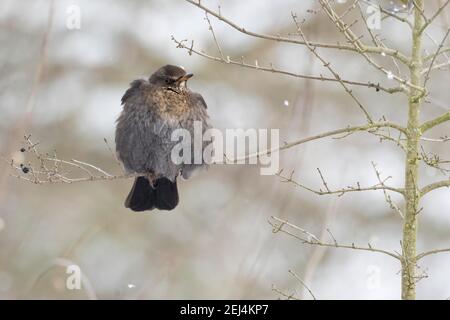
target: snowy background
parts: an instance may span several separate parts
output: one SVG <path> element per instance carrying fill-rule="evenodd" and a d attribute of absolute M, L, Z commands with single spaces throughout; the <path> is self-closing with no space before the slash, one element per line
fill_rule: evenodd
<path fill-rule="evenodd" d="M 78 298 L 123 299 L 216 298 L 230 299 L 253 298 L 273 299 L 281 297 L 271 287 L 290 294 L 296 289 L 302 297 L 302 287 L 288 271 L 292 270 L 305 280 L 318 299 L 398 299 L 400 295 L 400 266 L 396 260 L 376 253 L 337 249 L 318 250 L 280 233 L 274 234 L 267 220 L 272 216 L 286 219 L 319 235 L 326 226 L 341 243 L 370 244 L 393 251 L 400 249 L 402 222 L 398 214 L 387 206 L 382 192 L 348 194 L 343 197 L 314 195 L 272 176 L 260 176 L 258 166 L 238 165 L 216 166 L 179 185 L 181 201 L 175 211 L 138 214 L 123 208 L 123 202 L 132 184 L 132 180 L 37 186 L 9 177 L 10 168 L 2 162 L 0 185 L 0 299 L 47 298 L 70 299 Z M 365 119 L 355 104 L 337 83 L 314 82 L 210 61 L 177 48 L 171 38 L 195 40 L 195 46 L 213 55 L 218 55 L 202 12 L 185 1 L 56 0 L 43 75 L 30 121 L 22 134 L 31 133 L 43 151 L 57 150 L 60 158 L 76 158 L 112 171 L 118 170 L 103 140 L 114 141 L 115 120 L 121 110 L 120 99 L 131 80 L 149 75 L 163 64 L 181 65 L 196 75 L 188 84 L 205 97 L 212 122 L 216 128 L 279 128 L 281 141 L 289 141 L 342 127 L 364 123 Z M 6 149 L 24 112 L 39 61 L 42 39 L 45 32 L 50 2 L 46 0 L 1 0 L 0 5 L 0 148 L 2 157 L 11 158 Z M 287 171 L 295 170 L 294 178 L 312 187 L 322 186 L 315 168 L 320 167 L 331 187 L 338 188 L 354 184 L 369 185 L 378 183 L 370 162 L 375 162 L 384 176 L 392 176 L 391 184 L 401 186 L 403 181 L 404 155 L 392 142 L 382 142 L 368 133 L 357 133 L 345 139 L 316 141 L 283 151 L 279 165 Z M 306 34 L 314 40 L 335 43 L 342 38 L 319 10 L 315 1 L 204 1 L 213 10 L 220 2 L 222 14 L 248 29 L 269 34 L 284 34 L 295 31 L 291 11 L 308 20 Z M 238 59 L 242 56 L 249 60 L 304 74 L 329 74 L 305 48 L 251 38 L 210 17 L 225 54 Z M 450 190 L 443 189 L 425 196 L 420 220 L 418 251 L 450 246 Z M 425 257 L 419 264 L 428 277 L 419 282 L 417 290 L 419 299 L 446 299 L 450 297 L 450 254 Z M 319 50 L 344 78 L 395 86 L 395 82 L 380 74 L 359 57 L 347 52 Z M 383 116 L 402 124 L 406 124 L 407 102 L 405 97 L 358 87 L 353 89 L 377 120 Z M 423 108 L 422 121 L 436 117 L 450 107 L 449 69 L 433 72 L 430 100 Z M 380 31 L 389 45 L 409 53 L 410 34 L 408 28 L 386 19 Z M 86 280 L 81 290 L 66 290 L 66 264 L 78 264 Z M 81 10 L 81 29 L 67 29 L 68 9 L 75 5 Z M 445 178 L 439 171 L 422 166 L 421 184 Z M 447 145 L 428 142 L 423 147 L 445 158 L 450 155 Z M 448 21 L 442 18 L 430 30 L 430 35 L 440 39 Z M 427 133 L 431 139 L 449 134 L 449 125 Z M 425 45 L 432 52 L 436 46 L 427 39 Z M 384 65 L 394 68 L 387 57 Z M 401 199 L 392 194 L 393 199 L 401 205 Z"/>

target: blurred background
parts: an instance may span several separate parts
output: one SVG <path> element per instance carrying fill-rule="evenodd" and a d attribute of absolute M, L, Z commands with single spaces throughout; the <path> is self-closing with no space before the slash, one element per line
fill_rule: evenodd
<path fill-rule="evenodd" d="M 0 147 L 2 158 L 0 177 L 0 299 L 74 299 L 78 298 L 119 299 L 269 299 L 284 298 L 276 290 L 302 298 L 311 298 L 289 270 L 300 276 L 318 299 L 398 299 L 400 295 L 400 265 L 392 258 L 375 253 L 340 249 L 316 249 L 282 233 L 273 233 L 268 220 L 272 215 L 288 220 L 319 236 L 328 228 L 340 243 L 370 244 L 380 248 L 400 251 L 402 223 L 398 213 L 389 208 L 382 192 L 355 193 L 342 196 L 317 196 L 273 176 L 261 176 L 256 165 L 217 165 L 180 184 L 180 205 L 171 212 L 135 213 L 122 207 L 132 180 L 36 185 L 9 176 L 16 173 L 7 163 L 12 158 L 27 163 L 31 154 L 19 152 L 24 134 L 31 134 L 43 153 L 57 151 L 58 158 L 82 160 L 114 173 L 121 172 L 104 142 L 104 137 L 113 144 L 115 121 L 121 110 L 120 99 L 132 79 L 145 78 L 164 64 L 180 65 L 196 75 L 189 83 L 190 88 L 203 94 L 212 122 L 216 128 L 279 128 L 281 143 L 350 125 L 364 124 L 365 119 L 355 103 L 337 83 L 314 82 L 211 61 L 176 47 L 171 38 L 194 40 L 195 47 L 218 57 L 203 11 L 184 1 L 55 0 L 52 11 L 49 0 L 2 0 L 0 4 Z M 375 162 L 384 177 L 392 176 L 391 185 L 402 186 L 404 171 L 404 154 L 393 142 L 380 142 L 376 136 L 361 132 L 342 139 L 326 139 L 304 144 L 282 152 L 279 165 L 288 172 L 295 170 L 293 178 L 311 187 L 322 187 L 316 168 L 320 168 L 331 188 L 340 188 L 357 183 L 367 187 L 378 182 L 370 162 Z M 291 11 L 306 19 L 305 31 L 309 39 L 333 43 L 344 41 L 320 10 L 316 1 L 204 1 L 204 5 L 216 10 L 220 4 L 222 14 L 247 29 L 274 35 L 295 32 Z M 224 54 L 236 59 L 245 59 L 296 73 L 331 76 L 304 47 L 256 39 L 243 34 L 210 17 Z M 446 188 L 425 196 L 420 219 L 418 251 L 450 246 L 450 197 Z M 425 278 L 418 283 L 417 294 L 420 299 L 446 299 L 450 297 L 450 253 L 425 257 L 419 264 Z M 397 84 L 351 52 L 319 50 L 343 78 L 392 86 Z M 362 87 L 354 87 L 354 91 L 376 119 L 383 118 L 406 125 L 407 98 L 400 94 L 392 95 Z M 450 107 L 449 75 L 448 68 L 432 72 L 429 98 L 422 111 L 422 121 L 438 116 Z M 410 33 L 408 28 L 387 18 L 378 32 L 388 45 L 409 53 Z M 448 8 L 430 30 L 424 45 L 430 53 L 437 49 L 431 38 L 441 40 L 449 25 L 450 12 Z M 79 265 L 83 275 L 82 290 L 66 290 L 66 265 Z M 424 142 L 424 149 L 448 159 L 450 152 L 446 143 Z M 439 170 L 422 166 L 421 184 L 446 178 Z M 428 133 L 428 138 L 439 138 L 449 132 L 448 124 Z M 71 28 L 68 21 L 79 8 L 81 28 Z M 397 72 L 389 57 L 376 57 L 377 61 Z M 433 13 L 439 1 L 433 2 L 426 12 Z M 393 193 L 391 198 L 401 206 L 401 199 Z M 48 29 L 49 13 L 53 19 Z"/>

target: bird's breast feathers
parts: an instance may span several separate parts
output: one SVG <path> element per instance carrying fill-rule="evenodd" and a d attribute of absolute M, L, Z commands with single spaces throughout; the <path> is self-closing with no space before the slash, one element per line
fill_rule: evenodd
<path fill-rule="evenodd" d="M 182 119 L 186 117 L 190 112 L 193 106 L 191 105 L 189 97 L 189 91 L 183 90 L 178 92 L 170 89 L 164 88 L 160 88 L 151 91 L 151 98 L 153 103 L 149 107 L 153 108 L 156 113 L 163 118 L 168 119 Z"/>

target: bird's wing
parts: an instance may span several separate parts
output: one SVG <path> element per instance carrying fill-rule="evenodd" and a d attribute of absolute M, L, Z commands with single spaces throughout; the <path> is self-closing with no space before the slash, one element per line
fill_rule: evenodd
<path fill-rule="evenodd" d="M 200 121 L 202 125 L 202 134 L 204 134 L 211 126 L 209 122 L 209 117 L 207 113 L 207 105 L 201 94 L 194 92 L 190 92 L 191 108 L 195 111 L 190 114 L 190 121 Z M 191 153 L 192 159 L 191 164 L 183 164 L 182 169 L 182 176 L 184 179 L 188 179 L 194 171 L 201 167 L 205 166 L 205 158 L 199 163 L 195 163 L 195 157 L 194 153 Z M 205 140 L 203 144 L 202 152 L 212 142 Z M 195 137 L 194 127 L 192 125 L 189 129 L 192 137 Z"/>
<path fill-rule="evenodd" d="M 130 88 L 126 90 L 126 91 L 121 100 L 122 105 L 123 104 L 132 96 L 139 92 L 140 87 L 143 85 L 148 82 L 147 81 L 142 79 L 137 79 L 139 80 L 135 80 L 130 83 Z"/>
<path fill-rule="evenodd" d="M 195 92 L 191 92 L 191 96 L 196 104 L 197 104 L 205 109 L 207 109 L 207 105 L 204 99 L 201 94 Z"/>
<path fill-rule="evenodd" d="M 177 174 L 177 169 L 170 160 L 170 154 L 172 147 L 171 134 L 174 127 L 178 122 L 167 119 L 163 119 L 158 112 L 157 102 L 154 97 L 153 91 L 155 88 L 147 82 L 142 80 L 136 80 L 131 83 L 131 87 L 126 92 L 122 99 L 124 105 L 123 110 L 117 121 L 116 134 L 116 145 L 117 155 L 128 171 L 141 173 L 154 172 L 173 179 Z"/>

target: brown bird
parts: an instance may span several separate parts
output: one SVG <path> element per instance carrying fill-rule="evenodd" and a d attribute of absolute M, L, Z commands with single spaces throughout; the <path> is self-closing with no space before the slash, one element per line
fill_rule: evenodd
<path fill-rule="evenodd" d="M 136 173 L 142 175 L 135 178 L 134 184 L 125 202 L 125 207 L 135 211 L 151 210 L 155 208 L 162 210 L 171 210 L 175 208 L 179 201 L 177 186 L 177 178 L 181 173 L 184 178 L 188 178 L 193 170 L 204 165 L 204 161 L 200 164 L 186 163 L 176 164 L 171 158 L 172 148 L 180 142 L 171 140 L 172 132 L 177 129 L 187 129 L 194 138 L 194 121 L 201 121 L 203 133 L 209 128 L 209 118 L 206 111 L 207 107 L 205 102 L 200 94 L 191 91 L 186 87 L 187 80 L 193 76 L 180 67 L 168 65 L 162 67 L 152 74 L 148 81 L 143 79 L 131 81 L 131 87 L 127 90 L 122 98 L 123 109 L 117 121 L 116 132 L 116 151 L 119 159 L 128 173 Z"/>

